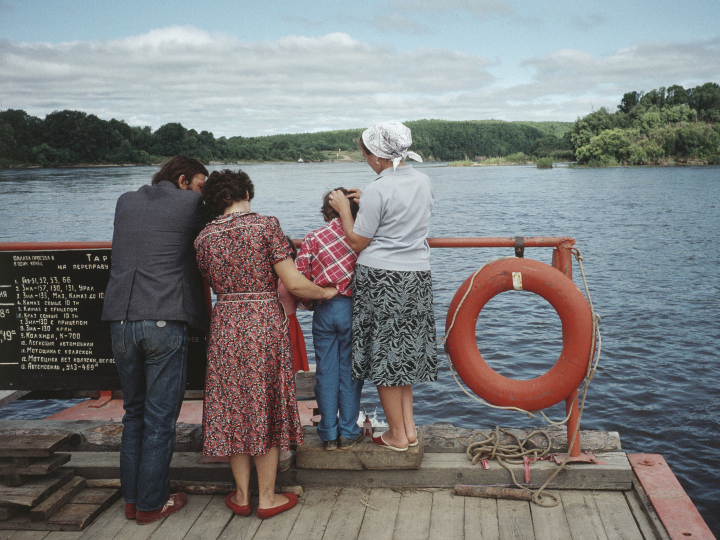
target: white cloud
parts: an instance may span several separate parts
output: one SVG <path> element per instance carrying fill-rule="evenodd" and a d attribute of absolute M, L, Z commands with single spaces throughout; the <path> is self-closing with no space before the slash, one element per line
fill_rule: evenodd
<path fill-rule="evenodd" d="M 678 84 L 686 87 L 720 79 L 720 38 L 686 43 L 669 43 L 653 42 L 619 50 L 604 58 L 598 58 L 580 50 L 560 50 L 546 56 L 525 61 L 523 65 L 534 68 L 536 72 L 532 85 L 545 94 L 576 96 L 591 93 L 599 95 L 619 95 L 632 90 L 649 90 L 663 86 Z M 532 93 L 538 90 L 528 89 Z"/>
<path fill-rule="evenodd" d="M 94 113 L 103 118 L 116 117 L 134 124 L 149 124 L 155 129 L 166 122 L 180 121 L 187 127 L 212 130 L 217 135 L 242 135 L 359 127 L 381 118 L 412 116 L 416 103 L 433 102 L 446 96 L 477 90 L 491 83 L 487 59 L 446 50 L 423 49 L 399 52 L 391 48 L 357 41 L 346 34 L 336 33 L 316 38 L 289 36 L 273 42 L 244 43 L 226 35 L 214 35 L 192 27 L 171 27 L 116 41 L 53 44 L 0 42 L 0 92 L 6 108 L 19 108 L 40 116 L 57 109 L 75 109 Z"/>
<path fill-rule="evenodd" d="M 614 109 L 624 92 L 680 84 L 686 87 L 720 79 L 720 39 L 683 43 L 646 43 L 598 58 L 580 50 L 562 50 L 523 62 L 522 66 L 532 74 L 524 80 L 509 81 L 493 77 L 504 68 L 480 56 L 432 48 L 398 51 L 389 46 L 366 43 L 339 32 L 319 37 L 288 36 L 275 41 L 248 43 L 224 34 L 211 34 L 193 27 L 169 27 L 115 41 L 52 44 L 0 41 L 0 100 L 3 108 L 23 109 L 40 118 L 54 110 L 71 109 L 124 120 L 133 125 L 150 125 L 154 130 L 167 122 L 180 122 L 187 128 L 212 131 L 216 136 L 255 135 L 364 127 L 377 120 L 436 118 L 452 120 L 486 119 L 525 120 L 572 120 L 604 105 Z"/>

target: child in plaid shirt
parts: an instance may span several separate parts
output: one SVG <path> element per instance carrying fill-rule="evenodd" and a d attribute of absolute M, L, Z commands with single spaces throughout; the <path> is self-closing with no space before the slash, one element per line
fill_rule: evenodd
<path fill-rule="evenodd" d="M 352 313 L 351 284 L 357 256 L 346 241 L 342 223 L 337 212 L 329 205 L 329 192 L 324 196 L 321 212 L 326 222 L 325 226 L 310 233 L 303 240 L 299 254 L 295 262 L 299 271 L 318 286 L 336 285 L 339 295 L 318 305 L 314 309 L 312 330 L 316 360 L 316 377 L 315 394 L 321 418 L 317 430 L 326 450 L 334 450 L 338 447 L 349 448 L 361 439 L 360 428 L 357 424 L 360 406 L 360 398 L 363 381 L 352 380 Z M 353 218 L 358 212 L 358 203 L 352 200 L 351 207 Z M 337 188 L 346 194 L 345 188 Z"/>

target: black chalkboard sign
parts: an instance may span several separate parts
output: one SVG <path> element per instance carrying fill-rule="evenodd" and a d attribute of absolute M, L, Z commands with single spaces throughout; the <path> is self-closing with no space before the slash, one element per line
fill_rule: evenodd
<path fill-rule="evenodd" d="M 0 390 L 110 390 L 121 389 L 113 358 L 108 323 L 100 321 L 104 294 L 109 278 L 111 249 L 73 249 L 69 250 L 25 251 L 0 251 Z M 188 350 L 188 389 L 203 389 L 206 359 L 205 334 L 191 328 Z"/>

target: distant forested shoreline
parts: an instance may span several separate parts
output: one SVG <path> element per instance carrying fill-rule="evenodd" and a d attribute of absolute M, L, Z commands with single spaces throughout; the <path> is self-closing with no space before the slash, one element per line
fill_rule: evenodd
<path fill-rule="evenodd" d="M 720 84 L 706 83 L 687 90 L 677 85 L 645 92 L 632 91 L 625 94 L 615 112 L 602 108 L 572 122 L 510 122 L 495 120 L 469 121 L 421 120 L 404 122 L 413 131 L 412 149 L 428 161 L 489 162 L 498 158 L 523 155 L 535 161 L 573 161 L 586 166 L 678 164 L 720 164 Z M 20 110 L 0 110 L 0 168 L 41 166 L 46 167 L 96 165 L 141 165 L 158 164 L 168 157 L 180 154 L 194 157 L 205 163 L 267 162 L 288 161 L 322 162 L 339 159 L 362 160 L 355 144 L 363 128 L 322 132 L 254 137 L 215 137 L 212 132 L 189 129 L 178 123 L 167 123 L 153 132 L 149 126 L 141 127 L 130 126 L 122 120 L 103 120 L 95 115 L 71 110 L 56 111 L 41 119 Z"/>
<path fill-rule="evenodd" d="M 220 163 L 290 161 L 320 162 L 340 158 L 361 160 L 356 142 L 364 128 L 312 133 L 278 135 L 259 137 L 215 137 L 211 132 L 188 129 L 178 123 L 168 123 L 153 132 L 150 127 L 133 127 L 120 120 L 102 120 L 95 115 L 69 110 L 53 112 L 43 119 L 29 115 L 24 110 L 0 111 L 0 167 L 11 167 L 133 164 L 142 165 L 161 163 L 166 157 L 182 154 L 194 157 L 205 163 Z M 503 156 L 520 152 L 530 155 L 570 154 L 569 141 L 561 138 L 573 128 L 571 122 L 532 122 L 419 120 L 406 123 L 413 133 L 412 149 L 428 160 L 445 161 Z"/>

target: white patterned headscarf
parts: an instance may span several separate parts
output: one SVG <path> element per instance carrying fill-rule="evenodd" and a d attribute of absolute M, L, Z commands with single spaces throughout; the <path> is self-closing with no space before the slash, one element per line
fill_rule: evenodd
<path fill-rule="evenodd" d="M 375 155 L 382 158 L 392 160 L 394 172 L 400 161 L 404 160 L 408 157 L 416 161 L 423 162 L 422 158 L 417 154 L 407 150 L 412 143 L 411 130 L 398 121 L 376 123 L 362 133 L 362 139 L 367 149 Z"/>

